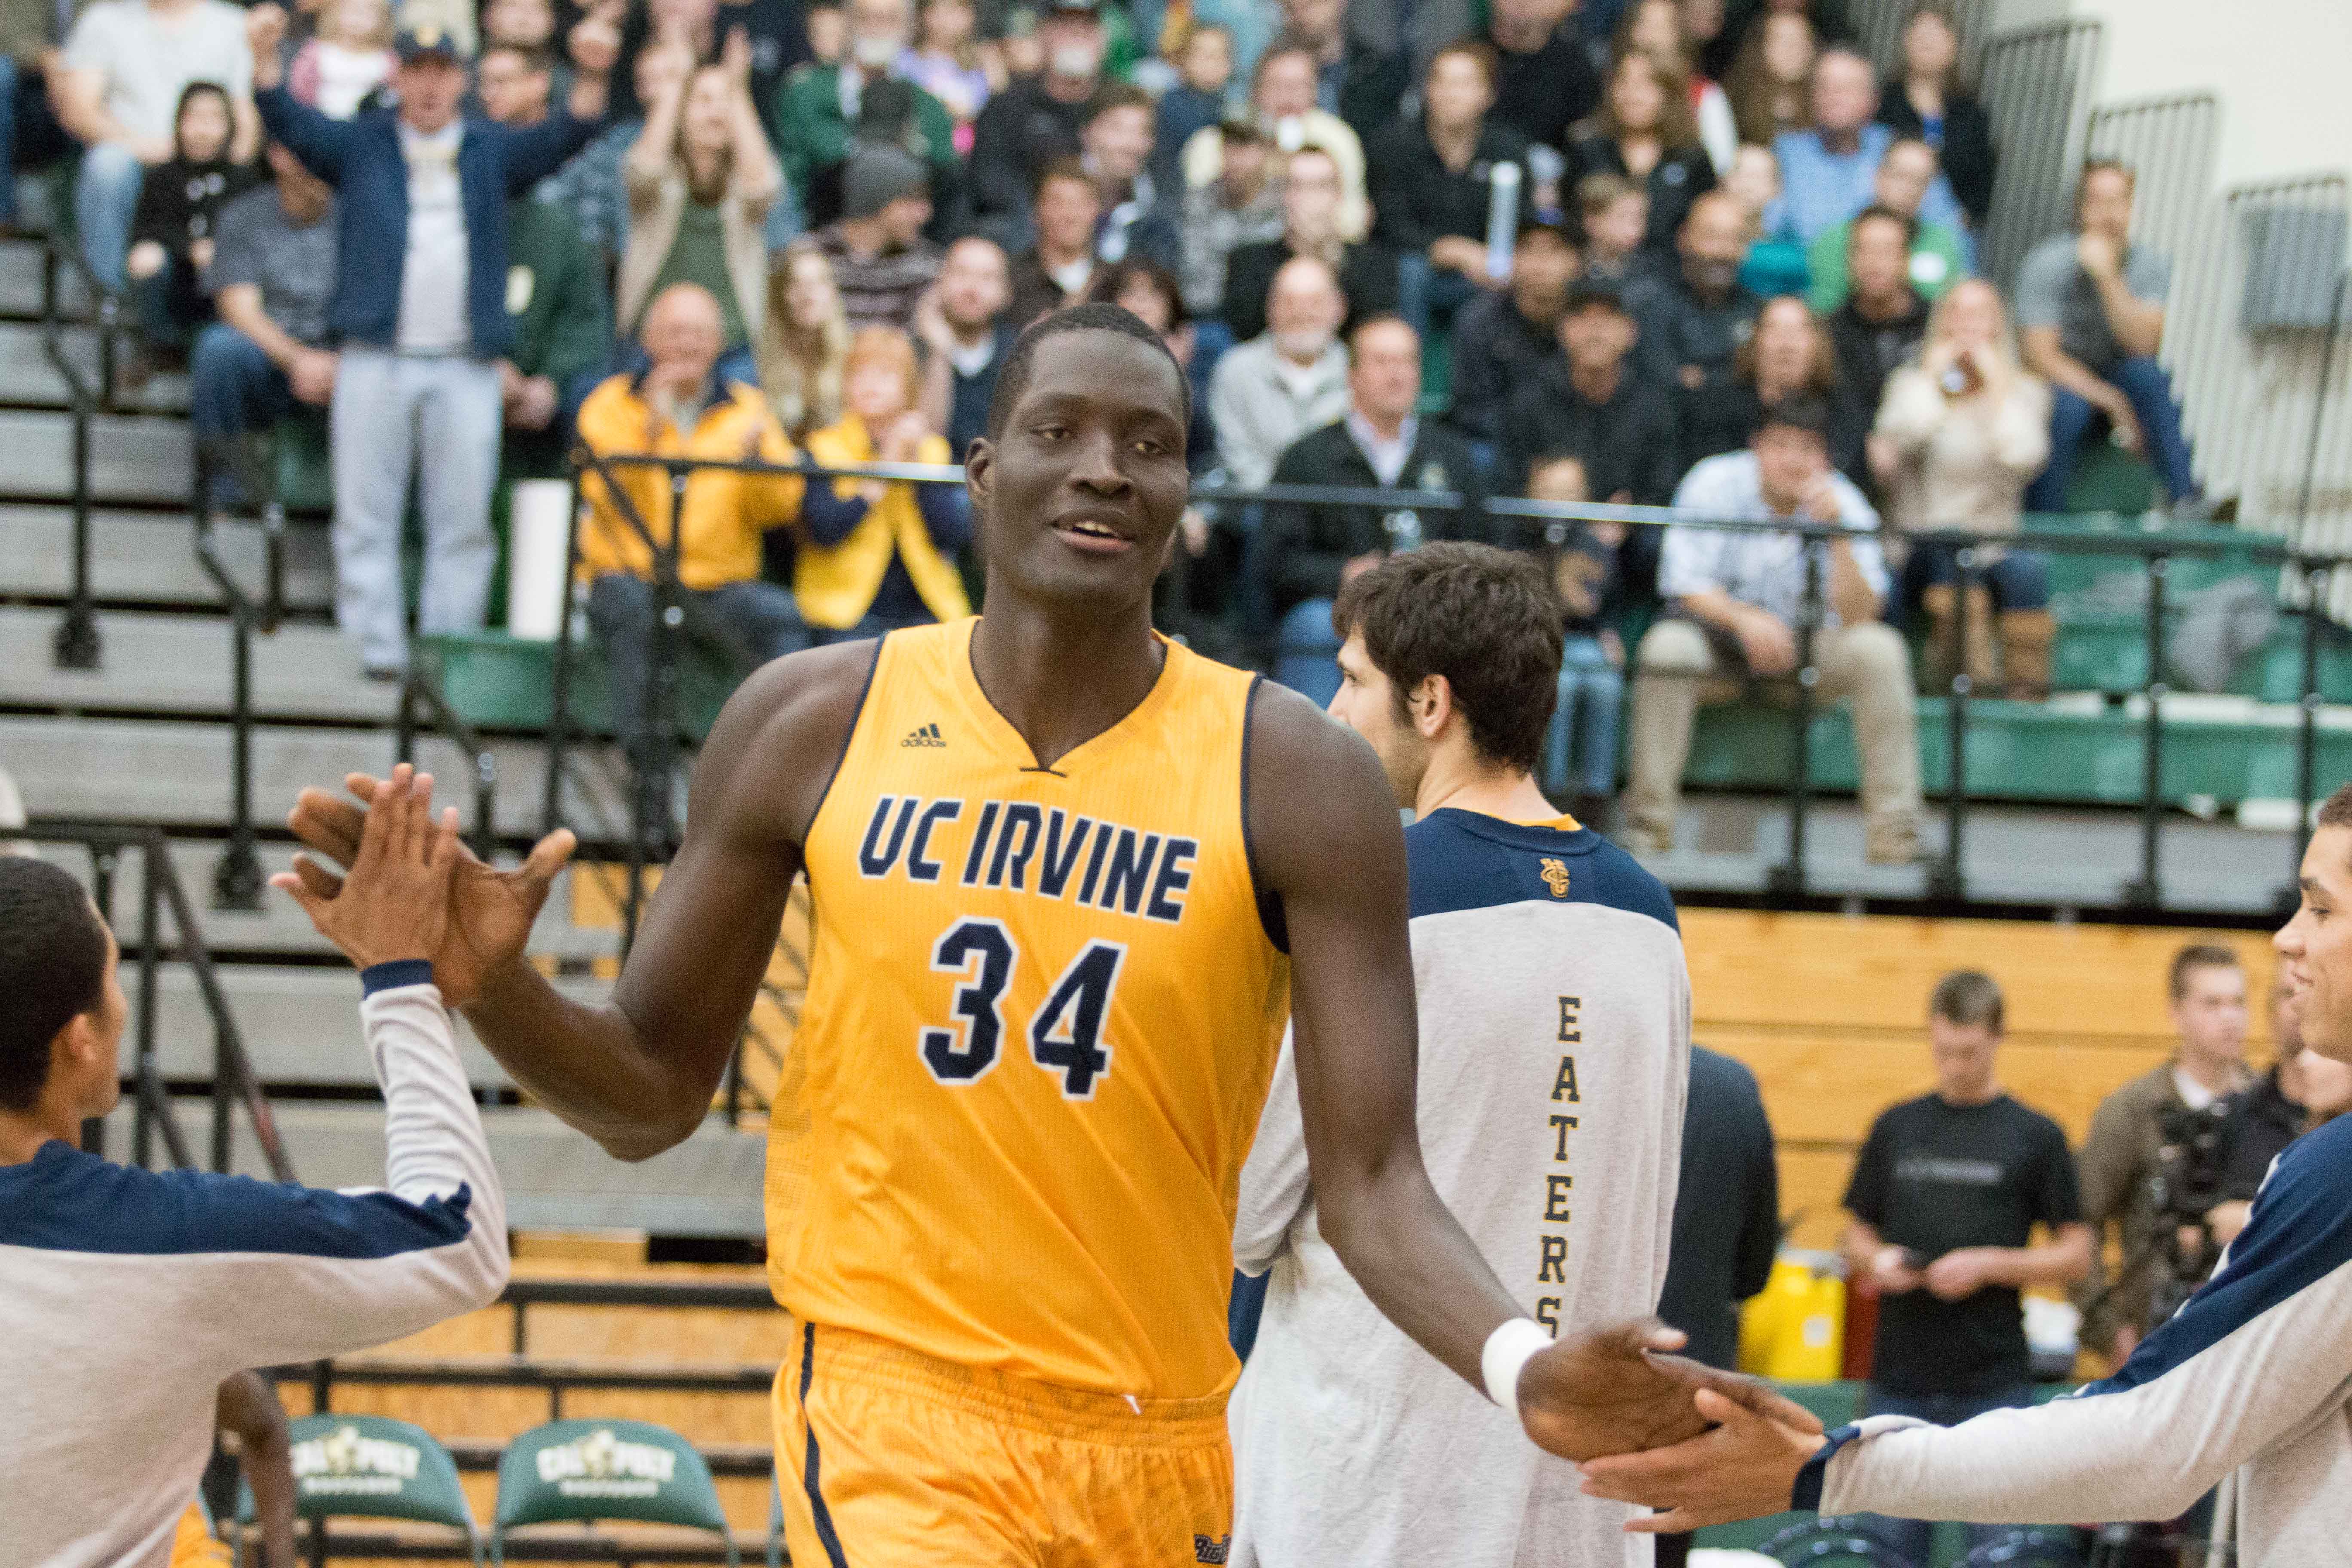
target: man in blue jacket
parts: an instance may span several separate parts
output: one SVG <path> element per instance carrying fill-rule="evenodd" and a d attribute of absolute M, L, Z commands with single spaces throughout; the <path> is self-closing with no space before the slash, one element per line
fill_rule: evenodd
<path fill-rule="evenodd" d="M 362 663 L 373 677 L 396 679 L 408 663 L 399 541 L 412 469 L 417 471 L 427 543 L 418 621 L 425 633 L 477 630 L 482 626 L 496 550 L 488 521 L 503 421 L 499 361 L 509 351 L 508 203 L 557 169 L 598 132 L 619 40 L 608 23 L 585 20 L 570 36 L 575 81 L 568 102 L 534 125 L 510 127 L 460 114 L 467 79 L 459 44 L 438 28 L 404 31 L 397 40 L 396 109 L 338 122 L 297 101 L 286 91 L 278 56 L 286 13 L 266 2 L 249 13 L 257 105 L 269 134 L 338 191 L 338 279 L 327 321 L 342 352 L 331 410 L 338 624 L 360 641 Z"/>

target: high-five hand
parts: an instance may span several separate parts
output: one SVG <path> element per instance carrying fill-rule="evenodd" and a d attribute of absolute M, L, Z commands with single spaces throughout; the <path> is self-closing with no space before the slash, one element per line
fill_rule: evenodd
<path fill-rule="evenodd" d="M 1686 1342 L 1686 1336 L 1650 1318 L 1632 1320 L 1566 1335 L 1528 1360 L 1520 1373 L 1517 1389 L 1522 1422 L 1531 1439 L 1549 1451 L 1579 1463 L 1599 1457 L 1684 1443 L 1705 1431 L 1707 1424 L 1692 1402 L 1699 1389 L 1778 1421 L 1821 1431 L 1817 1417 L 1754 1380 L 1670 1354 Z"/>
<path fill-rule="evenodd" d="M 1695 1394 L 1695 1415 L 1714 1425 L 1703 1434 L 1671 1447 L 1596 1458 L 1583 1465 L 1584 1492 L 1665 1510 L 1633 1520 L 1625 1526 L 1630 1532 L 1678 1532 L 1787 1510 L 1798 1474 L 1822 1445 L 1819 1421 L 1801 1426 L 1708 1388 Z"/>
<path fill-rule="evenodd" d="M 454 1008 L 470 1001 L 491 973 L 521 957 L 532 924 L 554 878 L 570 858 L 576 841 L 569 831 L 560 829 L 539 841 L 520 868 L 503 872 L 483 862 L 460 843 L 454 847 L 455 867 L 447 886 L 446 930 L 431 957 L 446 1003 Z M 370 775 L 349 774 L 344 784 L 357 801 L 315 788 L 303 790 L 288 825 L 308 848 L 341 865 L 355 867 L 363 848 L 363 803 L 372 804 L 387 784 Z M 298 855 L 294 873 L 309 894 L 331 900 L 343 882 L 317 858 Z"/>
<path fill-rule="evenodd" d="M 317 928 L 361 968 L 400 960 L 432 959 L 443 945 L 448 921 L 449 884 L 458 858 L 457 813 L 449 808 L 436 825 L 431 808 L 433 779 L 404 763 L 372 795 L 348 875 L 332 893 L 324 893 L 296 873 L 279 873 L 270 880 L 299 902 Z"/>

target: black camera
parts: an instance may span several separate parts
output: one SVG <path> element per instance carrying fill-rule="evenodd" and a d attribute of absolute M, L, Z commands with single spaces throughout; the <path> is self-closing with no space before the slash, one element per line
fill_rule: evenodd
<path fill-rule="evenodd" d="M 2224 1175 L 2231 1131 L 2230 1101 L 2223 1099 L 2200 1110 L 2176 1104 L 2162 1110 L 2159 1124 L 2161 1140 L 2148 1189 L 2158 1227 L 2154 1246 L 2148 1331 L 2168 1320 L 2212 1272 L 2221 1251 L 2207 1216 L 2225 1198 Z"/>

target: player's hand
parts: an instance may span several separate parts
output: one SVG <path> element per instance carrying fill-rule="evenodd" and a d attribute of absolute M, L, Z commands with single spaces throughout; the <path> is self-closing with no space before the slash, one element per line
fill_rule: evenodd
<path fill-rule="evenodd" d="M 555 876 L 568 861 L 577 841 L 569 830 L 559 829 L 541 840 L 520 867 L 505 872 L 486 864 L 461 843 L 455 846 L 455 864 L 447 888 L 446 929 L 436 950 L 430 953 L 436 983 L 449 1006 L 460 1006 L 473 999 L 491 974 L 521 957 L 532 925 Z M 372 803 L 385 783 L 364 773 L 347 774 L 345 785 L 356 801 L 317 788 L 304 789 L 288 820 L 289 827 L 308 848 L 339 864 L 354 867 L 362 844 L 363 803 Z M 298 855 L 294 872 L 310 893 L 331 900 L 344 882 L 316 858 Z"/>
<path fill-rule="evenodd" d="M 1693 1393 L 1703 1387 L 1793 1426 L 1820 1431 L 1819 1419 L 1759 1382 L 1667 1353 L 1685 1344 L 1687 1337 L 1654 1319 L 1643 1317 L 1569 1334 L 1528 1359 L 1520 1374 L 1517 1388 L 1522 1423 L 1532 1440 L 1549 1452 L 1575 1461 L 1682 1443 L 1705 1430 L 1706 1424 L 1692 1401 Z"/>
<path fill-rule="evenodd" d="M 433 780 L 403 763 L 372 795 L 349 874 L 332 892 L 323 892 L 298 873 L 278 873 L 270 881 L 301 904 L 317 928 L 361 968 L 394 961 L 434 958 L 443 945 L 447 925 L 449 885 L 457 858 L 457 813 L 446 809 L 436 825 L 431 808 Z"/>
<path fill-rule="evenodd" d="M 1627 1532 L 1678 1532 L 1787 1510 L 1797 1476 L 1822 1444 L 1818 1422 L 1809 1429 L 1790 1425 L 1709 1388 L 1695 1394 L 1694 1415 L 1712 1428 L 1673 1447 L 1593 1459 L 1582 1465 L 1584 1493 L 1666 1510 L 1629 1521 Z"/>

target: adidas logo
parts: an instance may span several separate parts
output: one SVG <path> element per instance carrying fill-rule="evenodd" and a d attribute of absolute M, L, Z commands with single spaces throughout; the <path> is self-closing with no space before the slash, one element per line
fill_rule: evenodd
<path fill-rule="evenodd" d="M 947 744 L 937 723 L 931 722 L 919 727 L 903 738 L 901 745 L 907 748 L 944 748 Z"/>

